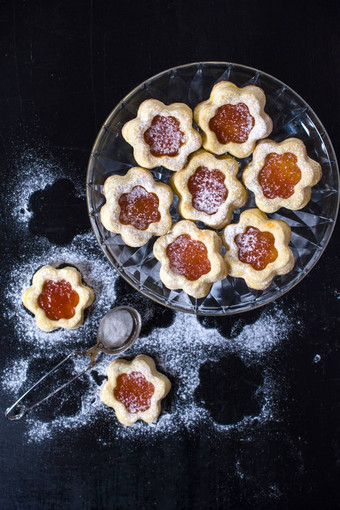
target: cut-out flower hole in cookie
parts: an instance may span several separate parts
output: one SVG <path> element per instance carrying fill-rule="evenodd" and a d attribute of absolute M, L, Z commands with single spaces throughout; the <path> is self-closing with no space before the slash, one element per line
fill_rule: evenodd
<path fill-rule="evenodd" d="M 65 399 L 65 393 L 60 392 L 53 396 L 53 403 L 51 399 L 51 404 L 39 405 L 32 411 L 33 420 L 36 419 L 44 423 L 49 424 L 54 420 L 65 420 L 69 417 L 73 417 L 79 413 L 82 413 L 82 396 L 88 392 L 90 385 L 88 377 L 81 377 L 72 382 L 72 389 Z M 30 359 L 25 383 L 26 388 L 32 386 L 36 381 L 40 379 L 43 373 L 47 373 L 55 367 L 60 361 L 60 352 L 57 351 L 49 355 L 53 356 L 49 360 L 43 351 L 40 353 L 35 352 L 34 357 Z M 58 370 L 58 381 L 64 381 L 70 380 L 75 375 L 75 366 L 71 361 L 61 365 Z"/>
<path fill-rule="evenodd" d="M 253 324 L 258 320 L 262 312 L 263 311 L 259 308 L 240 314 L 236 316 L 215 317 L 203 316 L 197 316 L 197 320 L 199 321 L 202 326 L 208 329 L 216 329 L 220 334 L 226 338 L 234 338 L 238 336 L 242 331 L 245 326 Z"/>
<path fill-rule="evenodd" d="M 261 411 L 261 405 L 259 391 L 260 386 L 263 384 L 263 377 L 259 369 L 255 367 L 248 367 L 234 354 L 217 361 L 208 362 L 201 366 L 200 371 L 200 383 L 195 392 L 197 402 L 209 410 L 213 419 L 217 423 L 226 425 L 237 423 L 247 416 L 256 417 Z"/>
<path fill-rule="evenodd" d="M 90 227 L 85 198 L 79 197 L 72 182 L 66 179 L 59 179 L 52 185 L 37 191 L 32 194 L 29 201 L 29 209 L 32 214 L 29 223 L 29 228 L 30 232 L 36 235 L 47 237 L 50 242 L 57 245 L 64 245 L 70 243 L 75 236 L 88 231 Z"/>

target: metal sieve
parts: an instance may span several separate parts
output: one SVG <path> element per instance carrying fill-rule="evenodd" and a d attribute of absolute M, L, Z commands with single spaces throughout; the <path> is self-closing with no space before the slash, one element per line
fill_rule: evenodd
<path fill-rule="evenodd" d="M 63 389 L 69 384 L 76 379 L 92 368 L 97 364 L 97 355 L 101 352 L 112 355 L 116 355 L 120 354 L 130 347 L 139 336 L 142 324 L 140 315 L 134 308 L 127 306 L 122 306 L 111 309 L 100 321 L 97 333 L 97 342 L 94 346 L 87 350 L 76 350 L 72 352 L 52 369 L 42 377 L 17 400 L 13 405 L 6 409 L 5 416 L 11 421 L 20 419 L 30 411 Z M 89 366 L 61 385 L 51 392 L 45 397 L 27 408 L 20 402 L 27 397 L 31 391 L 35 389 L 41 382 L 58 369 L 68 360 L 77 355 L 84 355 L 90 358 Z"/>

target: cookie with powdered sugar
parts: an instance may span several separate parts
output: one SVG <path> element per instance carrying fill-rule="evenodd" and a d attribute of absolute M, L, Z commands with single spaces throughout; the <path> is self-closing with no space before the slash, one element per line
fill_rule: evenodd
<path fill-rule="evenodd" d="M 170 208 L 173 198 L 173 193 L 170 186 L 155 181 L 150 171 L 140 167 L 132 167 L 125 176 L 111 175 L 104 183 L 103 192 L 107 202 L 101 209 L 100 216 L 102 224 L 108 231 L 121 234 L 123 240 L 129 247 L 140 247 L 147 243 L 153 235 L 160 236 L 164 234 L 171 228 L 172 220 L 170 213 Z"/>
<path fill-rule="evenodd" d="M 157 371 L 154 361 L 151 357 L 144 355 L 140 355 L 129 361 L 122 359 L 117 359 L 111 362 L 107 369 L 108 380 L 103 385 L 100 392 L 100 398 L 106 405 L 114 409 L 117 418 L 119 422 L 126 426 L 132 426 L 137 420 L 142 420 L 147 423 L 155 423 L 161 411 L 161 400 L 167 395 L 171 388 L 171 384 L 168 378 L 164 375 Z"/>
<path fill-rule="evenodd" d="M 192 126 L 193 118 L 193 113 L 189 106 L 183 103 L 175 103 L 167 105 L 156 99 L 149 99 L 142 102 L 138 110 L 137 117 L 127 122 L 122 129 L 122 134 L 124 138 L 133 148 L 133 154 L 136 161 L 140 166 L 150 169 L 161 166 L 173 171 L 177 171 L 183 168 L 189 155 L 201 147 L 201 137 L 197 130 Z"/>
<path fill-rule="evenodd" d="M 247 193 L 244 187 L 237 178 L 238 164 L 236 160 L 230 156 L 223 156 L 219 158 L 204 150 L 199 150 L 192 156 L 187 167 L 171 176 L 170 183 L 179 197 L 178 210 L 183 218 L 195 221 L 201 221 L 212 228 L 219 229 L 225 227 L 230 221 L 234 210 L 244 205 L 247 199 Z"/>
<path fill-rule="evenodd" d="M 214 154 L 221 155 L 227 152 L 239 158 L 247 157 L 252 153 L 258 140 L 266 137 L 271 133 L 273 126 L 271 118 L 264 111 L 266 100 L 265 94 L 261 88 L 251 85 L 240 88 L 228 81 L 221 81 L 213 87 L 209 99 L 198 104 L 194 110 L 194 119 L 203 132 L 202 139 L 203 147 Z"/>
<path fill-rule="evenodd" d="M 224 279 L 228 274 L 226 265 L 221 254 L 222 241 L 216 232 L 209 230 L 201 230 L 192 221 L 186 220 L 182 220 L 174 225 L 168 234 L 161 237 L 155 242 L 153 250 L 155 256 L 161 263 L 160 278 L 164 285 L 169 289 L 182 289 L 188 294 L 196 298 L 202 298 L 208 294 L 213 283 Z"/>
<path fill-rule="evenodd" d="M 279 143 L 269 139 L 260 141 L 254 151 L 252 161 L 243 171 L 242 178 L 244 183 L 254 194 L 257 207 L 265 212 L 272 213 L 283 207 L 293 210 L 299 210 L 306 206 L 311 197 L 311 187 L 318 183 L 322 175 L 321 165 L 309 157 L 304 142 L 297 138 L 289 138 Z"/>
<path fill-rule="evenodd" d="M 267 288 L 275 276 L 288 273 L 294 267 L 294 257 L 289 245 L 291 237 L 291 230 L 288 224 L 280 220 L 273 220 L 267 217 L 265 213 L 257 209 L 249 209 L 242 212 L 238 223 L 229 225 L 224 229 L 222 237 L 226 250 L 225 261 L 229 268 L 230 276 L 243 278 L 249 287 L 260 290 Z"/>

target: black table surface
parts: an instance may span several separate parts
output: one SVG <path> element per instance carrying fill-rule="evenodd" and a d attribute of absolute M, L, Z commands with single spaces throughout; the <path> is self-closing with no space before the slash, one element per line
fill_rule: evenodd
<path fill-rule="evenodd" d="M 1 288 L 2 298 L 1 381 L 15 373 L 18 359 L 38 356 L 22 337 L 21 314 L 16 322 L 8 311 L 8 285 L 19 287 L 18 296 L 24 290 L 18 278 L 12 282 L 13 268 L 27 267 L 32 258 L 38 266 L 47 263 L 43 254 L 52 248 L 72 249 L 76 236 L 91 236 L 85 201 L 85 181 L 88 158 L 96 136 L 106 117 L 123 96 L 144 80 L 165 69 L 190 62 L 207 61 L 234 62 L 254 67 L 273 75 L 296 90 L 318 114 L 339 154 L 340 2 L 209 0 L 203 3 L 174 1 L 21 1 L 15 0 L 2 3 L 0 22 L 0 68 L 2 211 L 0 219 L 2 236 Z M 248 327 L 252 329 L 263 313 L 274 314 L 281 309 L 286 318 L 281 327 L 287 327 L 287 316 L 294 308 L 294 323 L 286 337 L 245 362 L 231 348 L 216 361 L 206 361 L 200 370 L 201 381 L 196 396 L 220 425 L 245 421 L 246 425 L 227 428 L 224 433 L 213 433 L 203 420 L 195 427 L 178 427 L 175 434 L 137 435 L 112 434 L 119 426 L 114 419 L 101 421 L 100 414 L 74 430 L 61 427 L 56 433 L 36 440 L 29 435 L 29 422 L 7 422 L 3 412 L 17 395 L 8 391 L 9 383 L 2 382 L 0 450 L 0 509 L 81 508 L 198 508 L 335 508 L 339 506 L 340 426 L 340 352 L 339 339 L 340 283 L 339 224 L 324 254 L 308 276 L 274 305 L 235 318 L 196 320 L 197 328 L 205 327 L 208 335 L 220 334 L 229 342 Z M 133 303 L 146 316 L 139 350 L 143 353 L 143 338 L 151 340 L 155 326 L 162 326 L 164 333 L 180 315 L 152 303 L 117 278 L 115 303 Z M 30 221 L 19 222 L 13 215 L 12 190 L 17 188 L 25 168 L 37 160 L 63 168 L 62 177 L 54 183 L 47 179 L 46 165 L 31 186 L 35 196 L 27 196 L 27 206 L 31 211 Z M 38 415 L 47 426 L 56 418 L 51 409 L 67 417 L 80 411 L 82 384 L 74 389 L 74 399 L 46 405 Z M 276 377 L 275 404 L 265 420 L 257 419 L 262 405 L 257 393 L 268 371 Z M 166 373 L 166 361 L 149 347 L 158 362 Z M 30 365 L 36 377 L 48 364 Z M 168 413 L 175 406 L 171 396 L 166 405 Z M 177 387 L 176 377 L 170 372 L 174 393 Z M 95 256 L 105 260 L 93 242 Z M 196 336 L 194 321 L 188 335 Z M 106 263 L 107 273 L 115 271 Z M 89 325 L 95 335 L 95 323 Z"/>

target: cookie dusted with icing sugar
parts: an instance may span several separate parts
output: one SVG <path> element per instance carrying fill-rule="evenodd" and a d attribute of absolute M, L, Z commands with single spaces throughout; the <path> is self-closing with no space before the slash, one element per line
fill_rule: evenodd
<path fill-rule="evenodd" d="M 193 117 L 192 111 L 185 103 L 175 103 L 167 105 L 156 99 L 149 99 L 142 102 L 138 110 L 137 117 L 126 123 L 122 129 L 122 135 L 127 142 L 133 146 L 133 152 L 135 160 L 139 165 L 148 169 L 154 168 L 158 166 L 163 166 L 172 171 L 177 171 L 184 167 L 188 155 L 200 148 L 201 144 L 201 137 L 197 130 L 192 127 Z"/>
<path fill-rule="evenodd" d="M 242 179 L 247 188 L 254 192 L 257 207 L 263 211 L 271 213 L 276 211 L 282 207 L 293 210 L 301 209 L 308 203 L 311 197 L 311 187 L 318 183 L 322 175 L 320 163 L 308 157 L 305 145 L 300 139 L 290 138 L 278 143 L 270 139 L 259 142 L 254 151 L 252 161 L 243 171 Z"/>
<path fill-rule="evenodd" d="M 118 421 L 124 425 L 129 426 L 133 425 L 138 420 L 142 420 L 148 423 L 152 423 L 156 422 L 161 411 L 161 400 L 167 395 L 171 388 L 171 384 L 168 378 L 164 375 L 158 372 L 153 359 L 145 355 L 139 355 L 131 361 L 127 361 L 123 359 L 117 359 L 110 363 L 107 369 L 108 380 L 103 385 L 100 392 L 100 398 L 106 405 L 114 409 Z"/>
<path fill-rule="evenodd" d="M 239 223 L 228 225 L 223 232 L 223 239 L 226 249 L 225 261 L 229 267 L 229 276 L 244 278 L 248 286 L 254 289 L 262 290 L 269 286 L 276 275 L 282 275 L 288 273 L 294 267 L 294 259 L 293 254 L 288 245 L 291 237 L 291 228 L 283 221 L 270 219 L 261 211 L 257 209 L 250 209 L 241 213 Z"/>
<path fill-rule="evenodd" d="M 94 300 L 94 293 L 92 289 L 82 284 L 82 277 L 79 271 L 73 267 L 65 267 L 61 269 L 56 269 L 50 265 L 46 265 L 41 268 L 34 274 L 31 287 L 25 291 L 22 297 L 23 304 L 30 312 L 34 314 L 37 326 L 42 330 L 48 332 L 59 328 L 74 329 L 79 327 L 83 324 L 84 316 L 84 309 L 90 306 Z"/>
<path fill-rule="evenodd" d="M 247 157 L 253 152 L 256 142 L 270 134 L 273 126 L 271 118 L 264 111 L 266 100 L 265 94 L 261 88 L 252 85 L 239 88 L 230 81 L 221 81 L 213 87 L 209 99 L 197 105 L 194 110 L 194 117 L 195 121 L 203 131 L 203 148 L 215 154 L 220 155 L 227 152 L 239 158 Z"/>
<path fill-rule="evenodd" d="M 247 193 L 241 182 L 237 179 L 238 165 L 237 161 L 230 156 L 224 156 L 217 158 L 204 150 L 200 150 L 192 156 L 186 168 L 175 173 L 171 176 L 170 183 L 179 197 L 178 210 L 182 218 L 203 222 L 207 225 L 216 229 L 224 228 L 230 221 L 234 210 L 244 205 L 247 199 Z"/>
<path fill-rule="evenodd" d="M 164 285 L 169 289 L 182 289 L 188 294 L 196 298 L 202 298 L 208 294 L 213 283 L 223 279 L 227 276 L 227 267 L 220 253 L 222 245 L 221 240 L 217 233 L 210 230 L 201 230 L 192 222 L 188 220 L 182 220 L 174 225 L 168 234 L 159 238 L 154 245 L 154 256 L 161 262 L 160 277 Z"/>
<path fill-rule="evenodd" d="M 173 198 L 173 193 L 170 186 L 155 181 L 150 171 L 139 167 L 132 167 L 125 176 L 114 175 L 109 177 L 105 182 L 103 192 L 107 202 L 101 209 L 100 216 L 103 226 L 111 232 L 121 234 L 123 240 L 128 246 L 139 247 L 147 243 L 153 235 L 158 236 L 165 234 L 171 227 L 172 219 L 169 211 Z"/>

